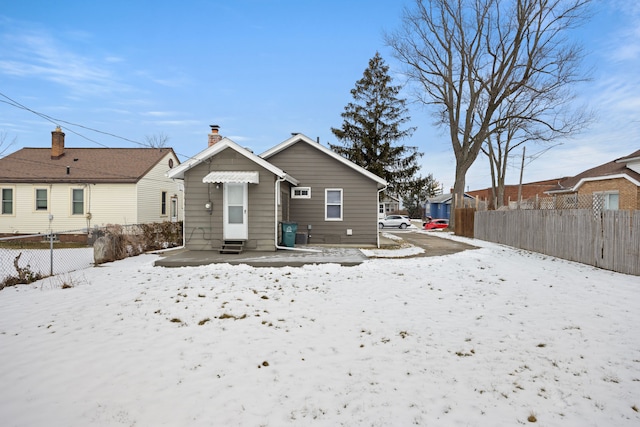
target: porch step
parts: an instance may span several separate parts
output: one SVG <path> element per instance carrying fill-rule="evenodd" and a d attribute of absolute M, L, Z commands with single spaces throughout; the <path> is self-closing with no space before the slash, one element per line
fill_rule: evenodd
<path fill-rule="evenodd" d="M 225 240 L 219 252 L 222 254 L 237 254 L 242 253 L 245 241 L 243 240 Z"/>

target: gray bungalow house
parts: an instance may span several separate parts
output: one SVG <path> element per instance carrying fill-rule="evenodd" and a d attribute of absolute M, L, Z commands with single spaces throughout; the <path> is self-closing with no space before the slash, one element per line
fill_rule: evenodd
<path fill-rule="evenodd" d="M 295 223 L 301 240 L 312 244 L 337 244 L 378 245 L 377 213 L 380 194 L 386 187 L 386 181 L 358 166 L 317 142 L 301 134 L 297 134 L 258 156 L 251 151 L 218 134 L 218 126 L 212 126 L 208 148 L 168 172 L 167 177 L 184 181 L 184 220 L 185 246 L 191 250 L 218 250 L 225 252 L 245 250 L 268 251 L 283 248 L 281 223 Z"/>

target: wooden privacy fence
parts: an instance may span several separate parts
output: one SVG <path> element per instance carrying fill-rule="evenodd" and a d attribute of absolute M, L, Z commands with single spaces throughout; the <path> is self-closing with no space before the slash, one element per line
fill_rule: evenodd
<path fill-rule="evenodd" d="M 640 275 L 640 211 L 618 210 L 606 210 L 596 214 L 591 208 L 579 210 L 528 210 L 506 211 L 475 211 L 474 228 L 475 238 L 520 248 L 627 274 Z"/>
<path fill-rule="evenodd" d="M 459 208 L 455 210 L 455 234 L 461 236 L 470 238 L 474 238 L 474 214 L 477 210 L 474 208 Z"/>

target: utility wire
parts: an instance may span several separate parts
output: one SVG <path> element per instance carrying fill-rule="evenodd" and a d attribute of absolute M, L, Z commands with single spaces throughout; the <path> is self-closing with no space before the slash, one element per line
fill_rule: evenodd
<path fill-rule="evenodd" d="M 0 99 L 0 101 L 13 107 L 28 111 L 58 126 L 63 122 L 71 126 L 75 126 L 98 133 L 110 136 L 148 148 L 153 148 L 148 145 L 128 138 L 119 136 L 114 134 L 78 124 L 63 120 L 54 118 L 46 114 L 34 110 L 9 97 L 0 91 L 0 95 L 7 100 Z M 82 138 L 107 149 L 113 149 L 113 148 L 92 139 L 64 125 L 64 129 Z M 13 158 L 13 160 L 36 165 L 48 165 L 48 163 L 29 159 Z M 115 178 L 132 178 L 131 176 L 122 174 L 104 173 Z M 144 177 L 140 179 L 161 182 L 166 182 L 165 180 Z M 35 174 L 26 172 L 25 175 L 36 178 L 40 176 Z M 74 165 L 74 169 L 88 171 L 90 170 Z"/>
<path fill-rule="evenodd" d="M 43 113 L 34 110 L 12 99 L 0 91 L 0 95 L 10 101 L 10 102 L 0 99 L 0 102 L 28 111 L 58 126 L 62 123 L 72 126 L 74 126 L 94 132 L 120 139 L 134 144 L 149 148 L 149 144 L 147 144 L 124 137 L 115 134 L 68 121 L 55 118 Z M 89 141 L 106 148 L 111 148 L 104 144 L 83 135 L 67 127 L 63 128 Z"/>
<path fill-rule="evenodd" d="M 124 137 L 115 134 L 75 123 L 55 118 L 43 113 L 37 111 L 30 108 L 11 98 L 0 91 L 0 96 L 5 97 L 8 101 L 0 99 L 0 102 L 10 105 L 14 107 L 28 111 L 58 126 L 62 123 L 72 126 L 74 126 L 94 132 L 120 139 L 146 148 L 153 148 L 147 144 Z M 105 148 L 113 148 L 94 140 L 84 135 L 79 133 L 64 125 L 64 129 L 80 137 Z M 190 156 L 182 153 L 178 153 L 174 149 L 174 153 L 183 157 L 188 161 L 194 158 L 194 156 Z"/>
<path fill-rule="evenodd" d="M 0 101 L 7 104 L 30 112 L 58 126 L 60 122 L 71 123 L 60 120 L 57 120 L 45 114 L 38 112 L 27 107 L 12 99 L 6 95 L 0 92 L 0 96 L 1 96 L 9 100 L 10 102 L 5 101 L 0 99 Z M 82 138 L 101 146 L 108 148 L 107 146 L 103 144 L 77 132 L 72 129 L 65 127 L 66 130 L 73 133 Z M 73 125 L 82 127 L 83 126 L 73 124 Z"/>

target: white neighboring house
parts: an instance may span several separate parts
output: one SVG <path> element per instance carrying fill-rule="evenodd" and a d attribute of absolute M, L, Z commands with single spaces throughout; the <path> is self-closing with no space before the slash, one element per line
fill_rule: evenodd
<path fill-rule="evenodd" d="M 400 207 L 400 199 L 396 196 L 390 194 L 384 193 L 384 198 L 379 202 L 378 219 L 383 219 L 387 216 L 391 214 L 399 211 Z"/>
<path fill-rule="evenodd" d="M 180 163 L 172 148 L 64 148 L 64 134 L 59 127 L 52 131 L 52 148 L 23 148 L 0 159 L 0 236 L 53 232 L 74 231 L 65 236 L 65 240 L 73 240 L 72 235 L 87 237 L 85 232 L 93 227 L 111 224 L 136 224 L 169 221 L 179 221 L 183 219 L 182 184 L 165 177 L 168 171 Z"/>

